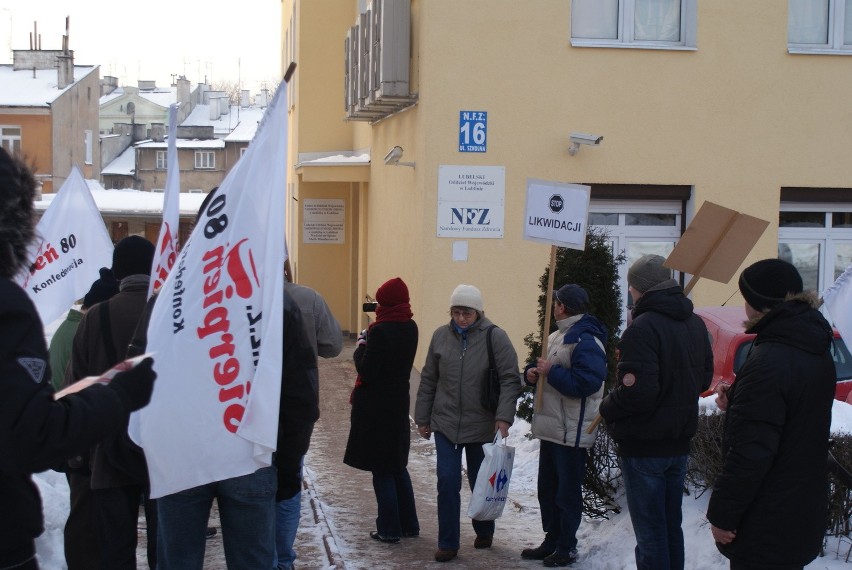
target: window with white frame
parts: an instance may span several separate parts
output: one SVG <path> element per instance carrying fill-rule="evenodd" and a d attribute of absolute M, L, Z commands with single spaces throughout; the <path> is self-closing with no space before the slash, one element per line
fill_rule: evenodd
<path fill-rule="evenodd" d="M 782 202 L 779 217 L 778 244 L 778 257 L 790 262 L 797 267 L 802 277 L 805 289 L 820 293 L 830 286 L 852 262 L 852 204 L 828 204 L 786 203 Z"/>
<path fill-rule="evenodd" d="M 626 324 L 628 307 L 633 305 L 633 301 L 628 292 L 627 283 L 627 271 L 634 261 L 645 254 L 657 254 L 667 258 L 681 237 L 682 217 L 682 203 L 677 201 L 592 200 L 589 209 L 588 225 L 606 231 L 614 255 L 623 252 L 626 256 L 626 262 L 618 267 L 620 288 L 622 297 L 622 321 Z"/>
<path fill-rule="evenodd" d="M 156 164 L 155 168 L 158 170 L 166 170 L 167 166 L 167 151 L 158 150 L 156 153 Z"/>
<path fill-rule="evenodd" d="M 788 50 L 792 53 L 847 53 L 852 55 L 852 0 L 788 0 Z"/>
<path fill-rule="evenodd" d="M 195 169 L 215 169 L 215 153 L 212 151 L 195 151 Z"/>
<path fill-rule="evenodd" d="M 20 154 L 21 150 L 21 138 L 22 130 L 20 126 L 0 126 L 0 146 L 11 154 Z"/>
<path fill-rule="evenodd" d="M 571 46 L 602 47 L 623 47 L 657 49 L 694 49 L 696 45 L 696 16 L 697 0 L 573 0 L 571 4 Z"/>

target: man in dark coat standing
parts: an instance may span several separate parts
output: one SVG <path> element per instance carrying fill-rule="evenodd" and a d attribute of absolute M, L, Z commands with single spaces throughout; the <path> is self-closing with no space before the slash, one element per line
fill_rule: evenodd
<path fill-rule="evenodd" d="M 693 313 L 693 306 L 659 255 L 644 255 L 628 269 L 628 286 L 635 303 L 632 323 L 625 331 L 618 345 L 617 384 L 601 403 L 600 411 L 617 446 L 631 520 L 637 542 L 635 553 L 638 570 L 683 570 L 685 561 L 681 505 L 690 442 L 697 429 L 698 400 L 700 393 L 709 388 L 713 371 L 713 356 L 706 327 L 700 317 Z"/>
<path fill-rule="evenodd" d="M 139 236 L 128 236 L 115 245 L 112 268 L 115 278 L 119 280 L 119 293 L 104 302 L 94 305 L 84 316 L 76 332 L 72 348 L 72 355 L 66 374 L 66 380 L 71 383 L 109 368 L 126 358 L 127 349 L 147 301 L 148 285 L 155 248 L 151 242 Z M 136 568 L 137 525 L 140 497 L 147 494 L 147 471 L 141 451 L 134 447 L 126 436 L 127 427 L 126 423 L 121 433 L 95 446 L 91 455 L 91 487 L 95 496 L 102 567 L 113 569 Z M 149 566 L 156 566 L 156 519 L 154 501 L 145 500 L 147 525 Z M 123 464 L 117 464 L 120 456 Z M 123 460 L 132 459 L 132 464 Z"/>
<path fill-rule="evenodd" d="M 814 294 L 804 293 L 802 280 L 794 265 L 778 259 L 766 259 L 753 264 L 741 273 L 739 289 L 746 302 L 747 332 L 757 334 L 753 346 L 734 384 L 717 390 L 719 407 L 726 410 L 723 446 L 724 460 L 722 472 L 715 482 L 707 513 L 713 536 L 721 553 L 729 558 L 731 570 L 784 570 L 801 569 L 818 555 L 827 524 L 827 452 L 836 375 L 829 349 L 833 335 L 830 325 L 816 308 L 818 301 Z"/>
<path fill-rule="evenodd" d="M 146 405 L 150 398 L 156 376 L 151 367 L 153 361 L 149 358 L 133 369 L 116 375 L 108 386 L 98 383 L 55 400 L 43 327 L 32 301 L 13 280 L 28 264 L 28 253 L 34 239 L 33 203 L 36 185 L 35 178 L 23 162 L 0 149 L 0 292 L 0 409 L 0 568 L 13 568 L 17 570 L 38 570 L 34 539 L 44 531 L 40 496 L 30 474 L 48 469 L 64 458 L 83 451 L 91 445 L 125 426 L 130 413 Z"/>

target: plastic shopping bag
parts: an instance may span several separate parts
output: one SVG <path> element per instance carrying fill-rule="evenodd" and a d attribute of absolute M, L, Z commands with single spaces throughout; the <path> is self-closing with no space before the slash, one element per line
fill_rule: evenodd
<path fill-rule="evenodd" d="M 478 520 L 495 520 L 501 516 L 506 502 L 512 471 L 515 452 L 514 447 L 506 446 L 506 439 L 501 437 L 498 430 L 493 443 L 483 444 L 484 458 L 478 473 L 467 514 L 471 518 Z"/>

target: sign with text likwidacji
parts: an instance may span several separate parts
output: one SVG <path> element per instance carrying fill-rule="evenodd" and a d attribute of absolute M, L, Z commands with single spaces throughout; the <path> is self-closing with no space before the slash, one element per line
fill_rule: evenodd
<path fill-rule="evenodd" d="M 437 237 L 468 238 L 502 238 L 504 226 L 505 166 L 469 166 L 443 165 L 439 167 L 438 184 L 437 227 Z"/>
<path fill-rule="evenodd" d="M 530 240 L 557 246 L 583 250 L 585 245 L 590 194 L 590 186 L 532 179 L 528 179 L 524 225 L 524 238 Z"/>

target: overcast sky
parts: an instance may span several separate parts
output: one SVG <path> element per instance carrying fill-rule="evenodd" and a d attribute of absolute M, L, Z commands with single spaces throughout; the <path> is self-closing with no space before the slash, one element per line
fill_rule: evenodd
<path fill-rule="evenodd" d="M 70 16 L 70 44 L 77 65 L 101 65 L 100 76 L 111 75 L 119 77 L 121 85 L 135 85 L 138 79 L 155 79 L 158 86 L 169 86 L 173 74 L 184 75 L 194 84 L 207 78 L 208 82 L 241 79 L 244 88 L 255 90 L 265 81 L 273 81 L 280 77 L 280 0 L 240 0 L 236 2 L 189 2 L 185 0 L 150 0 L 134 3 L 117 3 L 94 0 L 0 0 L 0 63 L 12 63 L 12 49 L 28 49 L 34 20 L 38 25 L 42 49 L 61 49 L 66 16 Z"/>

